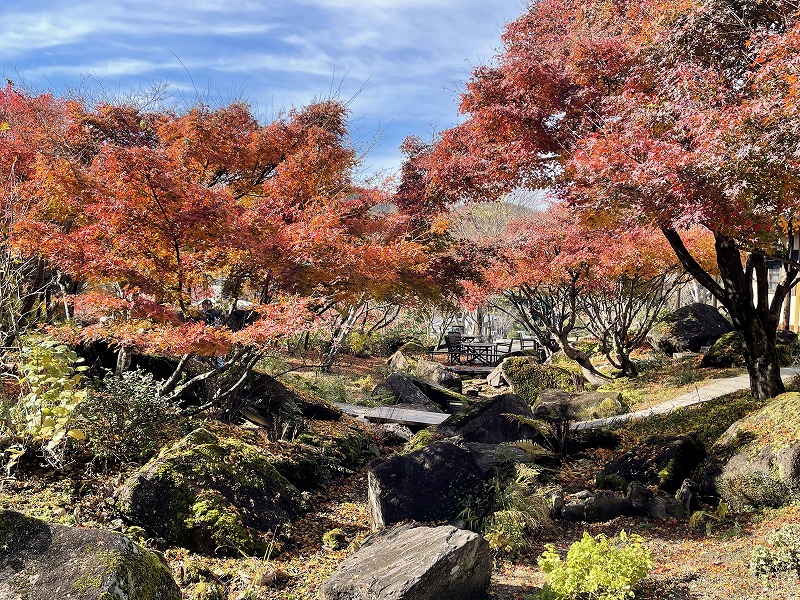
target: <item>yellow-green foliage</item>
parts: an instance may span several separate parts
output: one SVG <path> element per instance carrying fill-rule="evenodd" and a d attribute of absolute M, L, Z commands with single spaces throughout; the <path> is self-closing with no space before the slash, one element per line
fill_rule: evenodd
<path fill-rule="evenodd" d="M 11 434 L 23 439 L 23 444 L 33 444 L 40 446 L 43 456 L 52 466 L 59 467 L 63 461 L 67 439 L 84 440 L 84 432 L 71 426 L 77 407 L 86 398 L 86 391 L 82 389 L 84 381 L 82 373 L 87 367 L 78 365 L 82 361 L 74 351 L 54 340 L 43 337 L 31 337 L 23 348 L 21 369 L 24 374 L 21 384 L 27 390 L 8 421 L 12 428 Z M 6 469 L 10 469 L 25 449 L 16 448 L 6 450 L 11 456 Z"/>
<path fill-rule="evenodd" d="M 755 576 L 765 577 L 771 574 L 786 571 L 794 571 L 800 576 L 800 525 L 792 523 L 786 523 L 778 530 L 768 535 L 766 540 L 770 546 L 758 546 L 752 550 L 750 564 L 750 572 Z"/>
<path fill-rule="evenodd" d="M 437 441 L 442 436 L 438 436 L 432 429 L 423 429 L 416 433 L 405 445 L 401 454 L 407 454 L 426 447 L 431 444 Z"/>
<path fill-rule="evenodd" d="M 559 389 L 571 392 L 575 391 L 573 372 L 563 367 L 540 364 L 531 359 L 523 357 L 512 357 L 503 362 L 503 373 L 513 386 L 515 393 L 532 405 L 538 400 L 540 392 L 545 389 Z"/>
<path fill-rule="evenodd" d="M 335 528 L 324 533 L 322 537 L 323 545 L 334 550 L 343 548 L 347 546 L 347 539 L 343 530 L 339 528 Z"/>
<path fill-rule="evenodd" d="M 572 544 L 565 560 L 561 559 L 553 545 L 548 544 L 544 552 L 537 560 L 539 567 L 546 573 L 547 582 L 538 596 L 543 600 L 557 600 L 587 598 L 595 600 L 621 600 L 634 597 L 634 588 L 647 574 L 653 566 L 652 556 L 640 535 L 628 535 L 622 530 L 618 536 L 609 540 L 604 534 L 593 537 L 584 532 L 582 539 Z"/>

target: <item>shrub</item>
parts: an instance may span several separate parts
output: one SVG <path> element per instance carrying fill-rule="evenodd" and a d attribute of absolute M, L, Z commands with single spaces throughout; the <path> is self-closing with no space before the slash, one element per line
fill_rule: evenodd
<path fill-rule="evenodd" d="M 764 577 L 772 573 L 794 570 L 800 577 L 800 525 L 786 523 L 778 530 L 767 536 L 767 541 L 772 547 L 758 546 L 752 550 L 750 562 L 750 571 L 755 576 Z"/>
<path fill-rule="evenodd" d="M 586 597 L 598 600 L 621 600 L 634 597 L 634 588 L 647 574 L 653 565 L 652 556 L 639 535 L 628 535 L 624 531 L 610 540 L 603 534 L 593 537 L 584 532 L 582 539 L 572 544 L 563 562 L 553 546 L 548 543 L 544 552 L 537 560 L 539 567 L 546 573 L 547 582 L 538 596 L 542 600 L 576 599 Z"/>
<path fill-rule="evenodd" d="M 515 393 L 532 405 L 538 400 L 540 392 L 545 389 L 560 389 L 574 393 L 575 389 L 573 374 L 570 370 L 557 366 L 542 365 L 526 357 L 513 357 L 503 362 L 503 372 L 513 385 Z"/>
<path fill-rule="evenodd" d="M 23 395 L 16 407 L 12 409 L 9 421 L 12 435 L 21 440 L 17 447 L 5 450 L 11 456 L 6 465 L 7 471 L 12 468 L 29 445 L 38 445 L 46 461 L 52 466 L 58 468 L 62 466 L 66 455 L 67 443 L 70 438 L 82 440 L 85 436 L 83 431 L 72 426 L 77 407 L 86 399 L 86 390 L 82 389 L 85 378 L 82 374 L 88 367 L 78 365 L 82 361 L 73 350 L 54 340 L 44 337 L 33 337 L 28 339 L 22 349 L 22 361 L 21 370 L 24 375 L 20 383 Z"/>
<path fill-rule="evenodd" d="M 523 464 L 516 464 L 512 481 L 506 481 L 501 477 L 494 477 L 494 510 L 484 522 L 482 529 L 491 549 L 497 552 L 513 554 L 523 549 L 529 544 L 531 537 L 546 529 L 550 522 L 550 489 L 539 486 L 538 482 L 539 470 Z"/>
<path fill-rule="evenodd" d="M 171 422 L 174 409 L 159 397 L 157 385 L 150 373 L 139 370 L 124 372 L 120 377 L 109 374 L 96 382 L 80 408 L 77 420 L 86 433 L 88 446 L 98 459 L 107 460 L 144 462 L 158 449 L 167 436 L 166 426 Z"/>

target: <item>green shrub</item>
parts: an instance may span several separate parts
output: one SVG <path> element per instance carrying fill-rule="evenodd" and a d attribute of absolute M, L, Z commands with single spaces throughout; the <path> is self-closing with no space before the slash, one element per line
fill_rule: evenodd
<path fill-rule="evenodd" d="M 11 469 L 29 446 L 38 446 L 46 461 L 52 466 L 58 468 L 63 466 L 69 439 L 83 440 L 85 436 L 83 430 L 73 427 L 76 410 L 86 397 L 86 390 L 82 389 L 85 379 L 82 373 L 87 367 L 79 365 L 82 361 L 73 350 L 55 340 L 37 335 L 26 340 L 21 353 L 22 363 L 20 369 L 24 375 L 20 382 L 23 393 L 19 403 L 11 410 L 7 424 L 11 430 L 10 434 L 20 440 L 16 447 L 5 449 L 10 457 L 6 465 L 7 472 Z"/>
<path fill-rule="evenodd" d="M 77 421 L 86 433 L 88 446 L 98 459 L 106 460 L 143 462 L 156 452 L 168 435 L 167 425 L 173 420 L 174 409 L 159 397 L 157 384 L 150 373 L 138 370 L 124 372 L 120 377 L 109 374 L 96 382 L 80 408 Z"/>
<path fill-rule="evenodd" d="M 347 379 L 341 376 L 317 374 L 310 378 L 295 374 L 287 380 L 290 385 L 301 390 L 309 393 L 319 398 L 332 402 L 348 402 L 349 396 L 347 389 Z"/>
<path fill-rule="evenodd" d="M 561 389 L 566 391 L 575 392 L 575 387 L 573 373 L 568 369 L 557 366 L 543 365 L 525 357 L 513 357 L 506 360 L 503 364 L 503 372 L 513 386 L 515 393 L 532 405 L 538 400 L 540 392 L 545 389 Z"/>
<path fill-rule="evenodd" d="M 634 588 L 647 574 L 653 565 L 652 556 L 639 535 L 627 535 L 623 530 L 618 536 L 609 540 L 604 534 L 593 537 L 584 532 L 582 539 L 572 544 L 567 554 L 566 560 L 562 560 L 552 545 L 548 544 L 544 552 L 536 561 L 546 575 L 547 582 L 538 596 L 541 600 L 556 600 L 586 598 L 597 600 L 621 600 L 634 597 Z"/>
<path fill-rule="evenodd" d="M 755 576 L 764 577 L 772 573 L 788 571 L 795 571 L 800 577 L 800 525 L 786 523 L 779 530 L 766 537 L 770 547 L 758 546 L 751 552 L 750 571 Z"/>

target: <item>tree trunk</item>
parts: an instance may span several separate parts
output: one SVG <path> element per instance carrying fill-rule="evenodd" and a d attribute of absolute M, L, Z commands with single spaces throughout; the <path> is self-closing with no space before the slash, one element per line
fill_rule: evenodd
<path fill-rule="evenodd" d="M 732 318 L 734 329 L 741 334 L 744 344 L 744 355 L 750 377 L 751 393 L 755 399 L 768 399 L 783 393 L 785 388 L 780 375 L 780 365 L 776 347 L 776 335 L 782 304 L 797 280 L 798 270 L 793 266 L 788 266 L 783 279 L 774 292 L 771 303 L 768 297 L 768 276 L 765 255 L 753 252 L 747 256 L 746 264 L 742 264 L 742 255 L 734 240 L 715 231 L 715 248 L 721 283 L 717 283 L 693 258 L 675 230 L 664 228 L 664 233 L 683 266 L 723 304 Z"/>
<path fill-rule="evenodd" d="M 752 319 L 749 324 L 742 324 L 740 331 L 744 342 L 744 354 L 750 378 L 751 393 L 755 399 L 766 399 L 774 397 L 784 392 L 785 388 L 780 373 L 780 363 L 776 348 L 776 327 L 768 327 L 766 331 L 759 319 Z"/>

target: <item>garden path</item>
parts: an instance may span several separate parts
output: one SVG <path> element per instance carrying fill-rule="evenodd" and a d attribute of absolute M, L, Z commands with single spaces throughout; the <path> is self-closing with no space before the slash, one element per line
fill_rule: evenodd
<path fill-rule="evenodd" d="M 745 374 L 731 377 L 711 380 L 707 383 L 677 397 L 652 407 L 637 411 L 605 418 L 578 422 L 573 425 L 573 429 L 588 429 L 613 425 L 632 420 L 637 420 L 660 414 L 665 414 L 677 409 L 701 403 L 741 390 L 750 388 L 749 376 Z M 781 368 L 781 375 L 783 379 L 800 374 L 800 366 Z"/>

